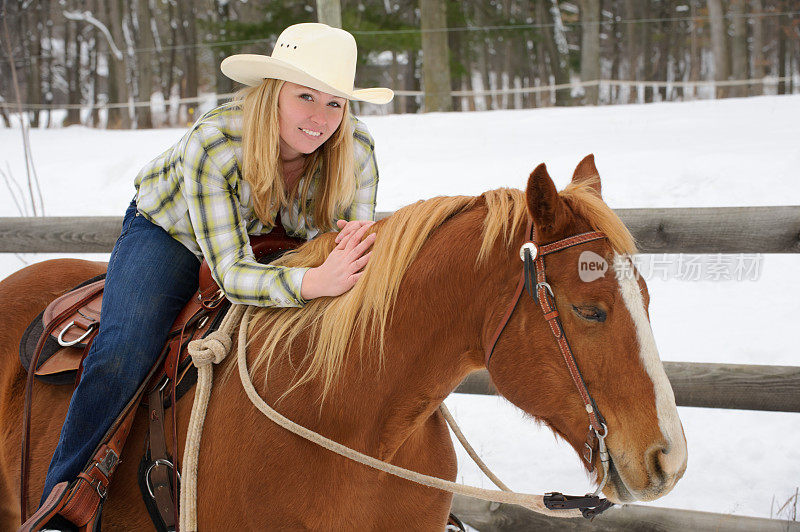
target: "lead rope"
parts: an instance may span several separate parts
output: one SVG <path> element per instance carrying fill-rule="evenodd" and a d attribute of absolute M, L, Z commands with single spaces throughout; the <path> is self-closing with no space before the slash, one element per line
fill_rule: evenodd
<path fill-rule="evenodd" d="M 230 336 L 239 320 L 239 327 L 237 362 L 242 385 L 253 405 L 274 423 L 299 436 L 344 457 L 386 473 L 429 487 L 491 502 L 519 505 L 541 514 L 563 518 L 582 517 L 582 512 L 577 509 L 550 510 L 545 505 L 543 495 L 517 493 L 511 491 L 491 473 L 464 438 L 445 406 L 441 411 L 466 450 L 488 477 L 504 491 L 489 490 L 461 484 L 408 470 L 356 451 L 293 422 L 270 407 L 259 395 L 252 383 L 247 366 L 246 351 L 248 323 L 254 308 L 241 305 L 232 305 L 218 331 L 203 339 L 191 341 L 188 348 L 194 364 L 198 367 L 198 379 L 183 460 L 183 475 L 181 494 L 180 530 L 184 532 L 197 531 L 196 511 L 196 490 L 197 458 L 202 430 L 212 383 L 213 363 L 220 363 L 230 349 L 231 341 Z"/>
<path fill-rule="evenodd" d="M 218 330 L 201 339 L 191 341 L 188 345 L 188 351 L 192 358 L 193 363 L 198 369 L 198 377 L 195 389 L 195 397 L 188 427 L 183 459 L 183 474 L 180 489 L 180 497 L 179 530 L 183 532 L 191 532 L 198 530 L 197 523 L 196 489 L 197 481 L 198 456 L 203 427 L 212 386 L 213 374 L 212 363 L 217 364 L 222 361 L 231 349 L 231 334 L 244 313 L 245 306 L 233 304 L 227 312 Z"/>

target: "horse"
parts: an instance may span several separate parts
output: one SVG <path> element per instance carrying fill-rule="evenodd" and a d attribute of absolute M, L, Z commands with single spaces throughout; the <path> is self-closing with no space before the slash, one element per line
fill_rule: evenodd
<path fill-rule="evenodd" d="M 641 276 L 622 275 L 636 246 L 630 232 L 602 199 L 600 180 L 592 155 L 579 163 L 569 184 L 559 193 L 543 163 L 531 173 L 525 190 L 497 189 L 478 196 L 438 197 L 407 206 L 370 228 L 378 234 L 368 266 L 353 289 L 339 297 L 313 299 L 302 309 L 259 309 L 251 322 L 246 355 L 258 393 L 287 418 L 358 451 L 411 470 L 449 480 L 457 478 L 456 455 L 439 406 L 467 375 L 486 366 L 484 351 L 511 298 L 523 267 L 518 255 L 529 220 L 541 245 L 594 229 L 607 237 L 547 255 L 548 278 L 565 331 L 586 386 L 604 417 L 611 462 L 603 493 L 611 502 L 650 501 L 668 493 L 684 473 L 687 459 L 686 442 L 671 388 L 660 361 L 649 321 L 649 292 Z M 253 407 L 234 374 L 235 356 L 230 356 L 220 365 L 206 416 L 197 477 L 198 523 L 204 529 L 280 529 L 374 530 L 392 523 L 407 530 L 441 530 L 447 521 L 452 494 L 378 472 L 327 451 L 272 424 Z M 530 416 L 543 423 L 581 454 L 587 431 L 586 410 L 536 300 L 522 296 L 497 342 L 487 370 L 497 391 Z M 0 344 L 0 530 L 18 527 L 20 449 L 25 371 L 18 362 L 17 347 L 27 324 L 56 296 L 105 269 L 102 263 L 62 258 L 28 266 L 0 282 L 0 298 L 4 307 Z M 137 416 L 102 511 L 104 529 L 149 529 L 152 525 L 137 486 L 137 466 L 147 430 L 145 416 Z M 71 395 L 70 388 L 36 382 L 34 393 L 29 501 L 37 501 Z M 319 265 L 335 245 L 333 233 L 320 236 L 278 260 L 281 265 Z M 580 255 L 589 250 L 610 264 L 607 274 L 586 283 L 579 276 Z M 177 404 L 179 457 L 182 453 L 193 399 L 190 393 Z M 584 466 L 598 483 L 604 475 L 596 456 Z"/>

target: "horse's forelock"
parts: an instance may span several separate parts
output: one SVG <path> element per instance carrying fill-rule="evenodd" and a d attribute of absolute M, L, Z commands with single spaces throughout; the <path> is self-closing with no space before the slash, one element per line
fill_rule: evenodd
<path fill-rule="evenodd" d="M 558 195 L 566 201 L 575 214 L 588 223 L 594 230 L 602 232 L 606 235 L 614 251 L 620 254 L 632 255 L 637 253 L 635 240 L 628 229 L 616 214 L 603 200 L 592 185 L 592 180 L 599 180 L 599 176 L 578 182 L 572 182 L 563 189 Z"/>

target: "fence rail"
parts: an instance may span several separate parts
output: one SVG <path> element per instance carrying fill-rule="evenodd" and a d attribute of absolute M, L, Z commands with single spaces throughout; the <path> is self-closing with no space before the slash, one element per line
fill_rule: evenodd
<path fill-rule="evenodd" d="M 640 505 L 626 505 L 612 508 L 590 521 L 582 518 L 564 519 L 545 516 L 515 505 L 492 503 L 457 495 L 453 499 L 452 511 L 467 524 L 483 532 L 560 531 L 593 531 L 670 532 L 678 530 L 694 531 L 741 532 L 800 532 L 800 522 L 776 519 L 769 519 Z"/>
<path fill-rule="evenodd" d="M 641 252 L 652 253 L 800 253 L 800 206 L 766 206 L 762 207 L 679 208 L 620 209 L 615 211 L 637 239 Z M 121 229 L 122 217 L 8 217 L 0 219 L 0 252 L 27 253 L 45 252 L 54 253 L 109 253 Z M 380 212 L 378 218 L 387 217 L 392 212 Z"/>
<path fill-rule="evenodd" d="M 800 366 L 774 366 L 764 365 L 672 362 L 666 361 L 663 365 L 672 386 L 678 406 L 789 412 L 800 412 Z M 457 393 L 492 395 L 498 394 L 486 369 L 470 374 L 456 389 Z"/>

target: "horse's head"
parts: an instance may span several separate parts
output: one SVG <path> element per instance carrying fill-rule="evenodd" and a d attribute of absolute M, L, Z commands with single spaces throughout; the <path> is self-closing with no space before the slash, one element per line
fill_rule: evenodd
<path fill-rule="evenodd" d="M 559 195 L 543 163 L 529 177 L 526 193 L 527 208 L 533 222 L 537 244 L 545 244 L 590 231 L 601 231 L 609 237 L 578 245 L 545 256 L 546 273 L 567 339 L 582 377 L 608 427 L 606 442 L 612 458 L 604 494 L 614 502 L 655 499 L 668 493 L 684 472 L 687 460 L 687 448 L 672 389 L 660 361 L 649 321 L 649 294 L 644 280 L 639 276 L 627 255 L 636 249 L 626 228 L 600 198 L 600 180 L 591 155 L 577 166 L 571 184 Z M 556 341 L 537 301 L 524 292 L 508 324 L 500 337 L 488 368 L 498 391 L 529 414 L 545 423 L 583 454 L 589 423 L 586 409 Z M 591 458 L 594 466 L 599 478 L 603 475 L 598 456 Z"/>

